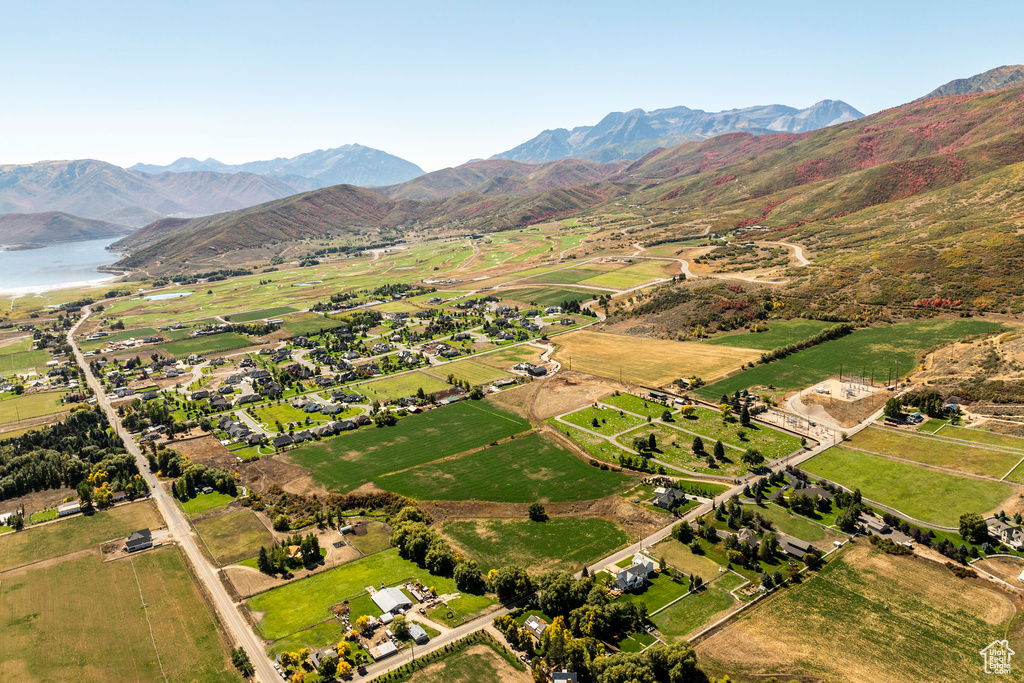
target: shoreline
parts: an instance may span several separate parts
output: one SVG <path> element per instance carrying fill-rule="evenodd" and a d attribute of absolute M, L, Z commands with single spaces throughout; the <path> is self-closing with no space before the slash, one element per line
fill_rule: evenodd
<path fill-rule="evenodd" d="M 34 285 L 19 287 L 13 287 L 5 288 L 0 285 L 0 298 L 16 298 L 34 295 L 40 295 L 67 289 L 98 287 L 111 283 L 128 274 L 123 272 L 119 274 L 113 274 L 100 278 L 63 283 Z"/>

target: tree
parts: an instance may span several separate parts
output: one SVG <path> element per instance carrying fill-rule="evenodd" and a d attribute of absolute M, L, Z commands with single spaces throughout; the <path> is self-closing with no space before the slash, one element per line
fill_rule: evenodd
<path fill-rule="evenodd" d="M 234 665 L 244 677 L 252 677 L 255 673 L 254 667 L 248 655 L 242 647 L 237 647 L 232 650 L 231 655 L 232 661 Z"/>
<path fill-rule="evenodd" d="M 77 486 L 77 492 L 80 502 L 83 507 L 89 506 L 92 501 L 92 487 L 87 481 L 81 481 Z"/>
<path fill-rule="evenodd" d="M 654 451 L 657 447 L 657 443 L 656 436 L 653 431 L 648 438 L 648 446 L 649 450 Z"/>
<path fill-rule="evenodd" d="M 483 577 L 476 562 L 471 560 L 466 560 L 456 564 L 453 575 L 456 587 L 461 591 L 478 594 L 483 592 L 486 588 Z"/>
<path fill-rule="evenodd" d="M 663 411 L 661 416 L 661 420 L 667 422 L 672 422 L 672 414 L 670 410 L 667 409 Z"/>
<path fill-rule="evenodd" d="M 700 436 L 695 436 L 692 443 L 692 449 L 693 453 L 699 455 L 704 453 L 704 443 Z"/>
<path fill-rule="evenodd" d="M 723 443 L 719 440 L 720 441 L 716 441 L 713 451 L 714 458 L 717 460 L 723 460 L 725 456 L 725 451 Z"/>
<path fill-rule="evenodd" d="M 751 468 L 757 468 L 765 462 L 764 456 L 756 449 L 748 449 L 741 458 L 742 462 L 746 464 Z"/>
<path fill-rule="evenodd" d="M 773 581 L 771 576 L 767 572 L 763 572 L 761 576 L 761 585 L 766 589 L 770 590 L 773 586 Z"/>
<path fill-rule="evenodd" d="M 976 513 L 966 513 L 960 516 L 959 532 L 961 536 L 967 543 L 978 544 L 982 543 L 988 539 L 988 531 L 986 522 L 980 514 Z"/>
<path fill-rule="evenodd" d="M 489 578 L 491 588 L 497 595 L 498 599 L 502 602 L 507 602 L 528 592 L 532 589 L 533 585 L 531 580 L 524 568 L 517 566 L 505 566 L 491 572 Z"/>
<path fill-rule="evenodd" d="M 746 427 L 750 427 L 750 418 L 749 411 L 746 405 L 743 405 L 741 409 L 740 416 L 740 421 L 742 426 Z"/>
<path fill-rule="evenodd" d="M 268 574 L 273 573 L 273 566 L 265 546 L 261 546 L 257 560 L 257 567 L 260 572 Z"/>
<path fill-rule="evenodd" d="M 777 586 L 781 586 L 784 582 L 784 578 L 780 570 L 776 570 L 773 574 L 772 579 L 773 577 L 773 583 Z"/>
<path fill-rule="evenodd" d="M 355 620 L 354 626 L 359 632 L 365 636 L 369 636 L 372 631 L 370 627 L 371 622 L 369 615 L 362 615 Z"/>
<path fill-rule="evenodd" d="M 528 513 L 531 520 L 537 522 L 545 522 L 548 518 L 544 506 L 538 502 L 534 502 L 529 507 Z"/>
<path fill-rule="evenodd" d="M 675 539 L 684 544 L 689 544 L 693 539 L 693 532 L 688 522 L 682 522 L 673 527 L 672 534 Z"/>
<path fill-rule="evenodd" d="M 852 533 L 856 528 L 858 521 L 858 511 L 852 505 L 841 510 L 836 517 L 836 524 L 839 529 L 847 533 Z"/>
<path fill-rule="evenodd" d="M 335 675 L 340 678 L 344 678 L 348 677 L 351 673 L 353 668 L 349 662 L 342 660 L 337 665 Z"/>
<path fill-rule="evenodd" d="M 274 530 L 279 531 L 287 531 L 290 527 L 290 523 L 287 515 L 281 514 L 274 518 L 273 525 Z"/>
<path fill-rule="evenodd" d="M 899 399 L 894 397 L 887 400 L 884 407 L 884 415 L 889 418 L 896 420 L 903 420 L 903 415 L 902 406 Z"/>
<path fill-rule="evenodd" d="M 390 629 L 395 636 L 400 639 L 404 639 L 408 634 L 409 628 L 406 617 L 403 615 L 396 615 L 390 625 Z"/>

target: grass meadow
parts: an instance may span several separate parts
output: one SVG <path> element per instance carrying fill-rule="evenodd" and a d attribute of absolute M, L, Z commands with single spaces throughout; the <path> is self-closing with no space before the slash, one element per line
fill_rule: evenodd
<path fill-rule="evenodd" d="M 625 532 L 613 522 L 597 518 L 552 518 L 539 523 L 528 519 L 487 519 L 452 521 L 444 524 L 441 531 L 470 557 L 475 560 L 486 570 L 512 564 L 520 565 L 537 574 L 556 569 L 574 572 L 628 544 L 629 540 Z"/>
<path fill-rule="evenodd" d="M 399 420 L 395 426 L 384 428 L 369 427 L 318 443 L 310 444 L 289 452 L 288 457 L 292 462 L 311 469 L 314 478 L 332 491 L 346 492 L 380 478 L 386 474 L 454 455 L 527 430 L 530 426 L 527 421 L 497 408 L 485 401 L 466 401 Z"/>
<path fill-rule="evenodd" d="M 27 393 L 20 396 L 10 395 L 0 401 L 0 424 L 7 424 L 61 412 L 71 407 L 60 402 L 62 398 L 68 392 L 61 390 Z"/>
<path fill-rule="evenodd" d="M 921 321 L 858 329 L 848 335 L 804 350 L 772 363 L 761 365 L 698 389 L 696 394 L 709 399 L 717 399 L 720 395 L 759 385 L 796 389 L 808 386 L 839 373 L 841 363 L 845 373 L 874 373 L 875 381 L 883 384 L 891 371 L 895 374 L 898 360 L 900 376 L 904 376 L 916 366 L 920 354 L 926 350 L 965 337 L 999 330 L 1000 324 L 986 321 L 957 319 Z"/>
<path fill-rule="evenodd" d="M 269 546 L 273 544 L 274 538 L 255 514 L 249 508 L 209 517 L 194 522 L 195 529 L 202 538 L 205 545 L 219 564 L 227 565 L 258 555 L 261 546 Z"/>
<path fill-rule="evenodd" d="M 156 347 L 167 355 L 180 359 L 185 358 L 192 354 L 202 355 L 219 353 L 251 346 L 255 343 L 244 335 L 231 332 L 202 337 L 194 337 L 166 343 Z"/>
<path fill-rule="evenodd" d="M 580 501 L 601 498 L 621 490 L 631 480 L 622 474 L 590 466 L 552 440 L 537 432 L 450 460 L 424 465 L 378 477 L 375 483 L 382 488 L 417 499 L 454 501 L 467 500 L 512 503 Z"/>
<path fill-rule="evenodd" d="M 973 446 L 961 441 L 946 441 L 913 433 L 872 426 L 854 435 L 848 442 L 850 447 L 881 454 L 893 456 L 922 463 L 995 478 L 1003 478 L 1024 456 L 1024 450 L 1007 451 L 999 447 L 990 447 L 980 444 Z M 940 436 L 953 435 L 947 428 L 940 431 Z M 1018 449 L 1024 444 L 1024 440 L 1018 440 Z M 975 430 L 962 430 L 968 432 Z"/>
<path fill-rule="evenodd" d="M 835 324 L 831 322 L 814 320 L 798 319 L 791 320 L 770 320 L 762 324 L 766 329 L 762 332 L 741 331 L 737 333 L 731 333 L 706 340 L 702 343 L 762 350 L 767 351 L 790 344 L 796 343 L 813 336 L 817 333 Z"/>
<path fill-rule="evenodd" d="M 889 506 L 919 520 L 942 526 L 956 527 L 960 516 L 968 511 L 984 513 L 994 510 L 1015 492 L 1009 484 L 955 475 L 838 446 L 826 451 L 801 464 L 801 468 L 809 473 L 838 483 L 851 489 L 860 489 L 864 497 L 881 504 Z"/>

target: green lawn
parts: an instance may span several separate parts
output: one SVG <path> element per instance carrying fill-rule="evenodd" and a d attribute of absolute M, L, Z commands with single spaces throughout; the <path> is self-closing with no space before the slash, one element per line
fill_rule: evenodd
<path fill-rule="evenodd" d="M 612 289 L 625 289 L 655 280 L 669 277 L 664 269 L 664 265 L 671 265 L 678 269 L 677 264 L 669 264 L 664 261 L 642 261 L 629 266 L 609 272 L 606 272 L 584 280 L 575 281 L 589 286 L 604 287 Z"/>
<path fill-rule="evenodd" d="M 257 627 L 260 634 L 270 640 L 276 640 L 332 618 L 330 608 L 348 599 L 353 599 L 364 595 L 366 586 L 378 586 L 383 582 L 391 586 L 410 578 L 415 578 L 427 586 L 434 586 L 439 594 L 458 592 L 452 579 L 434 576 L 414 564 L 399 557 L 396 548 L 364 558 L 257 595 L 248 601 L 249 608 L 255 612 L 265 612 Z M 487 597 L 465 595 L 463 609 L 477 608 L 466 614 L 478 612 L 493 603 Z"/>
<path fill-rule="evenodd" d="M 385 523 L 374 520 L 368 522 L 366 535 L 361 536 L 357 536 L 353 534 L 347 536 L 348 541 L 358 550 L 364 555 L 368 555 L 385 550 L 391 547 L 390 538 L 390 529 Z M 352 523 L 348 521 L 345 523 Z"/>
<path fill-rule="evenodd" d="M 753 332 L 744 330 L 737 333 L 731 333 L 703 341 L 704 343 L 762 350 L 768 351 L 773 349 L 802 341 L 835 324 L 831 322 L 823 321 L 799 319 L 791 320 L 771 320 L 762 322 L 758 325 L 766 329 L 762 332 Z"/>
<path fill-rule="evenodd" d="M 851 437 L 848 443 L 851 447 L 885 455 L 889 455 L 922 463 L 1000 479 L 1024 457 L 1024 450 L 1007 451 L 955 442 L 888 428 L 871 426 Z M 940 431 L 938 436 L 954 436 L 948 427 Z M 961 430 L 968 433 L 976 430 Z"/>
<path fill-rule="evenodd" d="M 1024 458 L 1024 438 L 1007 435 L 999 434 L 981 429 L 976 429 L 954 426 L 943 424 L 935 435 L 940 437 L 975 442 L 979 444 L 995 446 L 1000 448 L 1018 450 Z"/>
<path fill-rule="evenodd" d="M 192 354 L 207 355 L 251 346 L 255 343 L 244 335 L 231 332 L 202 337 L 197 337 L 170 342 L 159 346 L 158 349 L 175 358 L 186 358 Z"/>
<path fill-rule="evenodd" d="M 369 401 L 377 400 L 383 402 L 395 400 L 405 397 L 416 396 L 418 389 L 422 388 L 426 394 L 445 390 L 450 388 L 447 382 L 423 371 L 415 371 L 353 386 L 355 391 L 367 397 Z"/>
<path fill-rule="evenodd" d="M 626 413 L 620 414 L 620 411 L 608 408 L 597 408 L 589 406 L 580 410 L 560 417 L 562 420 L 607 436 L 611 436 L 639 426 L 645 423 L 645 419 Z M 593 424 L 594 419 L 598 422 L 597 426 Z"/>
<path fill-rule="evenodd" d="M 458 379 L 468 382 L 472 385 L 480 385 L 487 384 L 512 375 L 505 371 L 474 359 L 465 359 L 429 369 L 428 373 L 445 380 L 449 374 L 453 374 Z"/>
<path fill-rule="evenodd" d="M 525 567 L 536 573 L 556 569 L 575 572 L 585 565 L 593 562 L 628 544 L 629 540 L 625 532 L 613 522 L 597 518 L 553 518 L 543 522 L 536 522 L 526 519 L 503 520 L 489 519 L 447 522 L 442 529 L 443 533 L 451 538 L 470 558 L 477 560 L 485 570 L 513 564 Z"/>
<path fill-rule="evenodd" d="M 604 271 L 579 267 L 573 267 L 544 273 L 530 279 L 533 281 L 560 284 L 572 284 L 603 274 Z"/>
<path fill-rule="evenodd" d="M 231 513 L 209 517 L 198 521 L 194 524 L 205 545 L 220 564 L 225 565 L 258 555 L 261 546 L 271 546 L 274 542 L 274 538 L 255 514 L 250 509 L 243 509 Z"/>
<path fill-rule="evenodd" d="M 0 356 L 0 374 L 7 375 L 37 368 L 43 368 L 50 359 L 46 350 L 36 350 L 34 351 L 27 351 Z"/>
<path fill-rule="evenodd" d="M 792 514 L 774 505 L 769 504 L 753 508 L 760 514 L 773 522 L 775 528 L 782 532 L 796 537 L 805 541 L 812 542 L 824 540 L 826 536 L 825 530 L 820 526 Z"/>
<path fill-rule="evenodd" d="M 208 494 L 199 493 L 193 498 L 186 501 L 179 501 L 182 508 L 188 515 L 193 516 L 207 511 L 226 506 L 236 498 L 229 495 L 215 491 Z"/>
<path fill-rule="evenodd" d="M 735 598 L 727 591 L 718 587 L 713 583 L 697 593 L 687 597 L 651 618 L 654 623 L 664 635 L 672 637 L 682 637 L 708 624 L 715 615 L 731 608 L 736 602 Z"/>
<path fill-rule="evenodd" d="M 321 333 L 319 332 L 329 330 L 348 325 L 346 322 L 330 318 L 317 317 L 303 320 L 288 321 L 283 325 L 283 329 L 294 336 L 306 336 Z"/>
<path fill-rule="evenodd" d="M 395 426 L 383 428 L 370 427 L 290 451 L 288 457 L 292 462 L 311 469 L 315 479 L 332 491 L 347 492 L 368 482 L 378 480 L 382 475 L 454 455 L 529 429 L 529 422 L 497 408 L 486 401 L 466 401 L 402 419 Z"/>
<path fill-rule="evenodd" d="M 716 440 L 720 440 L 725 444 L 733 446 L 744 451 L 751 448 L 757 449 L 767 458 L 778 458 L 783 457 L 801 448 L 799 437 L 774 429 L 768 426 L 752 423 L 747 428 L 741 425 L 738 418 L 734 417 L 729 422 L 723 423 L 721 414 L 714 410 L 698 406 L 693 417 L 676 416 L 675 421 L 669 424 L 674 427 L 702 437 L 705 442 L 706 450 L 710 451 Z M 740 432 L 744 432 L 744 439 L 740 438 Z"/>
<path fill-rule="evenodd" d="M 687 593 L 689 585 L 689 578 L 683 577 L 678 584 L 670 578 L 666 571 L 652 576 L 643 589 L 624 593 L 618 598 L 619 601 L 628 602 L 644 602 L 647 606 L 648 614 L 664 607 Z M 633 558 L 629 558 L 626 564 L 628 566 Z"/>
<path fill-rule="evenodd" d="M 967 512 L 987 512 L 995 509 L 1015 492 L 1012 486 L 1002 483 L 958 476 L 837 446 L 801 464 L 801 468 L 811 474 L 837 482 L 851 489 L 859 488 L 865 498 L 890 506 L 914 518 L 939 525 L 955 527 L 961 515 Z"/>
<path fill-rule="evenodd" d="M 83 340 L 80 345 L 84 350 L 99 349 L 111 343 L 128 339 L 155 336 L 167 337 L 169 333 L 159 332 L 154 328 L 150 327 L 112 331 L 107 336 L 95 341 L 87 341 Z"/>
<path fill-rule="evenodd" d="M 632 453 L 600 437 L 577 428 L 561 423 L 550 417 L 547 422 L 574 441 L 596 459 L 618 465 L 618 459 L 620 455 L 628 455 Z"/>
<path fill-rule="evenodd" d="M 660 418 L 666 409 L 675 413 L 676 406 L 666 406 L 655 401 L 647 400 L 631 394 L 622 393 L 617 396 L 613 395 L 600 400 L 599 403 L 610 405 L 625 411 L 653 418 Z"/>
<path fill-rule="evenodd" d="M 756 385 L 771 385 L 784 388 L 802 388 L 838 373 L 842 362 L 845 373 L 862 371 L 869 375 L 873 372 L 876 382 L 884 383 L 890 371 L 895 372 L 898 360 L 900 376 L 904 376 L 916 365 L 919 354 L 930 348 L 951 342 L 964 337 L 997 330 L 1002 326 L 998 323 L 959 319 L 949 320 L 919 321 L 859 329 L 848 335 L 810 348 L 769 364 L 761 365 L 697 390 L 700 396 L 711 399 Z"/>
<path fill-rule="evenodd" d="M 278 318 L 286 314 L 295 312 L 297 310 L 290 306 L 281 306 L 277 307 L 224 316 L 233 323 L 243 323 L 268 319 Z"/>
<path fill-rule="evenodd" d="M 498 502 L 552 502 L 590 500 L 604 497 L 622 489 L 630 480 L 624 475 L 590 466 L 548 438 L 535 433 L 455 459 L 419 467 L 379 477 L 374 481 L 379 487 L 421 500 L 472 500 Z"/>

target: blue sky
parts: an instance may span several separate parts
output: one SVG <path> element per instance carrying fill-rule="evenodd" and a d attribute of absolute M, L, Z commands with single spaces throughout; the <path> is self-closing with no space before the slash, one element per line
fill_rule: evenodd
<path fill-rule="evenodd" d="M 979 11 L 962 2 L 757 3 L 563 2 L 467 3 L 300 1 L 286 2 L 3 2 L 0 8 L 0 163 L 27 163 L 44 159 L 97 158 L 119 164 L 171 162 L 179 156 L 213 157 L 228 163 L 283 156 L 355 142 L 386 150 L 433 170 L 503 151 L 548 128 L 593 124 L 610 111 L 683 105 L 712 111 L 773 102 L 803 107 L 825 98 L 843 99 L 867 114 L 906 102 L 953 78 L 969 76 L 999 65 L 1024 63 L 1024 2 L 986 2 Z"/>

